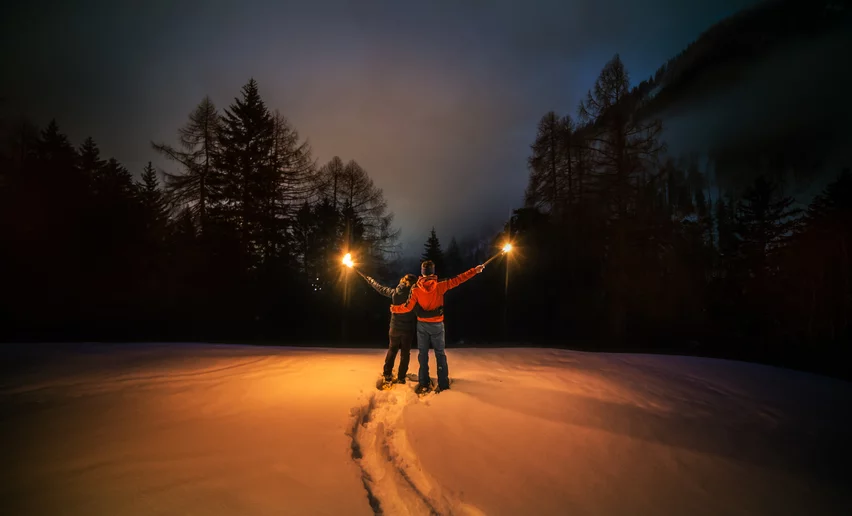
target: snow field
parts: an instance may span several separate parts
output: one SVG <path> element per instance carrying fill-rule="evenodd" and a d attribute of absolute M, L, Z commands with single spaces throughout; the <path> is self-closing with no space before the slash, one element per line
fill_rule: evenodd
<path fill-rule="evenodd" d="M 4 346 L 0 351 L 0 450 L 6 466 L 0 469 L 0 507 L 8 514 L 128 515 L 145 514 L 452 514 L 457 515 L 580 514 L 852 514 L 848 465 L 852 457 L 848 412 L 852 391 L 848 382 L 758 365 L 687 357 L 585 353 L 538 349 L 449 349 L 448 354 L 452 390 L 420 398 L 413 392 L 416 381 L 381 392 L 374 387 L 385 351 L 178 344 Z"/>

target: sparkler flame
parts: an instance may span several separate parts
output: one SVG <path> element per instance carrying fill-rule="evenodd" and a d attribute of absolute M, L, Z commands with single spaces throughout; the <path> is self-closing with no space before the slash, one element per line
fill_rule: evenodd
<path fill-rule="evenodd" d="M 512 249 L 512 247 L 511 243 L 506 243 L 503 248 L 502 247 L 503 252 L 507 253 L 511 251 Z"/>
<path fill-rule="evenodd" d="M 351 269 L 354 265 L 354 263 L 351 256 L 351 253 L 346 253 L 342 260 L 342 263 Z"/>

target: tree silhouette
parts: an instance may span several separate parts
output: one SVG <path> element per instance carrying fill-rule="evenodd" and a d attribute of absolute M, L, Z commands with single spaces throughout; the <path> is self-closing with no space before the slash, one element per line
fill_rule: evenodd
<path fill-rule="evenodd" d="M 170 211 L 166 197 L 160 186 L 157 174 L 151 162 L 148 162 L 141 176 L 141 181 L 136 183 L 137 194 L 143 213 L 143 218 L 148 229 L 152 229 L 156 228 L 157 231 L 163 231 L 169 220 Z"/>
<path fill-rule="evenodd" d="M 341 159 L 336 156 L 319 169 L 317 177 L 317 190 L 320 197 L 328 200 L 333 210 L 337 210 L 341 217 L 342 236 L 345 247 L 351 246 L 355 241 L 348 236 L 354 234 L 354 227 L 346 229 L 354 224 L 362 227 L 361 239 L 367 247 L 363 250 L 374 260 L 383 260 L 385 256 L 395 251 L 400 230 L 393 228 L 393 213 L 389 212 L 383 191 L 375 185 L 367 172 L 356 161 L 350 161 L 344 165 Z"/>
<path fill-rule="evenodd" d="M 742 199 L 737 206 L 735 228 L 739 256 L 746 261 L 746 265 L 752 274 L 761 275 L 766 271 L 766 260 L 769 255 L 776 252 L 785 242 L 798 222 L 795 218 L 801 210 L 790 208 L 795 201 L 790 197 L 780 197 L 777 193 L 777 186 L 770 182 L 763 176 L 759 176 L 751 187 L 747 189 Z"/>
<path fill-rule="evenodd" d="M 94 181 L 98 176 L 100 172 L 107 163 L 100 158 L 100 151 L 94 140 L 89 136 L 80 147 L 79 152 L 79 167 L 81 171 L 90 181 Z"/>
<path fill-rule="evenodd" d="M 219 116 L 215 106 L 209 97 L 205 97 L 192 112 L 186 125 L 178 131 L 180 147 L 175 148 L 162 143 L 152 145 L 155 150 L 181 165 L 184 169 L 182 174 L 165 173 L 166 187 L 172 203 L 178 208 L 188 207 L 203 231 L 207 223 L 209 207 L 213 200 L 221 179 L 215 166 L 219 148 L 218 139 L 221 126 Z"/>
<path fill-rule="evenodd" d="M 814 353 L 827 354 L 839 342 L 848 341 L 852 311 L 852 260 L 850 250 L 852 243 L 852 174 L 847 168 L 810 203 L 802 224 L 798 226 L 788 251 L 779 264 L 779 272 L 783 278 L 786 306 L 783 320 L 789 331 L 806 335 L 808 344 Z"/>
<path fill-rule="evenodd" d="M 154 149 L 180 168 L 160 176 L 150 161 L 137 179 L 118 161 L 102 154 L 91 136 L 75 147 L 54 120 L 40 130 L 23 122 L 4 126 L 0 153 L 0 268 L 9 272 L 0 301 L 0 331 L 5 339 L 321 339 L 340 338 L 339 325 L 327 321 L 347 320 L 349 336 L 370 340 L 386 329 L 387 306 L 340 266 L 340 252 L 353 249 L 361 267 L 378 277 L 410 271 L 411 263 L 388 264 L 399 235 L 381 189 L 360 164 L 335 157 L 317 170 L 308 144 L 282 114 L 268 110 L 253 79 L 221 117 L 208 97 L 193 110 L 175 146 L 154 143 Z M 541 118 L 530 151 L 525 207 L 515 210 L 500 235 L 465 236 L 443 248 L 433 227 L 421 258 L 432 260 L 444 278 L 486 258 L 500 238 L 510 233 L 519 253 L 506 264 L 512 282 L 507 286 L 499 274 L 458 292 L 455 334 L 466 339 L 504 338 L 493 317 L 507 307 L 507 336 L 534 342 L 571 342 L 594 349 L 675 350 L 837 371 L 852 327 L 852 259 L 852 176 L 847 169 L 811 201 L 804 218 L 771 180 L 792 163 L 770 159 L 768 174 L 742 189 L 700 172 L 695 157 L 660 162 L 659 123 L 651 119 L 648 101 L 657 81 L 684 69 L 665 71 L 631 89 L 626 69 L 617 56 L 605 66 L 580 108 L 579 123 L 550 111 Z M 542 308 L 524 310 L 533 298 Z"/>
<path fill-rule="evenodd" d="M 629 76 L 617 53 L 602 69 L 593 89 L 579 107 L 580 120 L 584 123 L 583 138 L 589 149 L 589 167 L 593 172 L 597 202 L 604 210 L 607 220 L 607 251 L 603 265 L 610 316 L 609 326 L 615 339 L 621 339 L 626 334 L 626 316 L 631 302 L 648 306 L 648 295 L 637 299 L 636 295 L 646 287 L 654 291 L 660 284 L 651 280 L 647 265 L 654 265 L 653 256 L 660 256 L 665 249 L 648 244 L 663 241 L 667 228 L 657 213 L 660 171 L 656 160 L 664 147 L 658 140 L 662 127 L 658 120 L 643 121 L 632 116 L 633 100 L 629 95 Z"/>
<path fill-rule="evenodd" d="M 218 194 L 219 206 L 227 222 L 238 231 L 244 259 L 248 268 L 253 268 L 269 256 L 273 241 L 270 234 L 262 229 L 274 218 L 272 202 L 275 192 L 276 173 L 272 166 L 271 156 L 274 143 L 274 121 L 259 94 L 257 82 L 253 78 L 242 88 L 242 98 L 236 98 L 233 104 L 225 110 L 220 135 L 220 150 L 218 154 L 218 167 L 222 174 L 222 187 Z"/>
<path fill-rule="evenodd" d="M 441 245 L 434 228 L 431 229 L 430 235 L 424 246 L 424 251 L 421 257 L 422 261 L 430 260 L 435 263 L 436 274 L 442 276 L 446 276 L 444 254 L 441 248 Z"/>

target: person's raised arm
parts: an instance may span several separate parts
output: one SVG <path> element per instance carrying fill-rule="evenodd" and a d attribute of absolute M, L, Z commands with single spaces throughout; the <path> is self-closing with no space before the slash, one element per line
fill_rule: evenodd
<path fill-rule="evenodd" d="M 370 286 L 376 290 L 377 292 L 386 297 L 392 298 L 394 292 L 393 288 L 382 286 L 371 277 L 369 276 L 363 276 Z"/>
<path fill-rule="evenodd" d="M 438 289 L 443 293 L 458 286 L 484 270 L 485 265 L 479 265 L 455 277 L 442 281 L 438 283 Z"/>
<path fill-rule="evenodd" d="M 407 313 L 413 310 L 416 305 L 417 307 L 417 293 L 420 290 L 416 287 L 412 287 L 410 292 L 408 300 L 404 304 L 396 305 L 391 304 L 390 309 L 392 313 Z"/>

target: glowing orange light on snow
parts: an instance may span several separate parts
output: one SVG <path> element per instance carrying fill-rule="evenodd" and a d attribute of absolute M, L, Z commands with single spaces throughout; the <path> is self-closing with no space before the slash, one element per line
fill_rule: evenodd
<path fill-rule="evenodd" d="M 351 256 L 351 253 L 346 253 L 342 260 L 342 263 L 351 269 L 354 265 L 354 263 Z"/>

